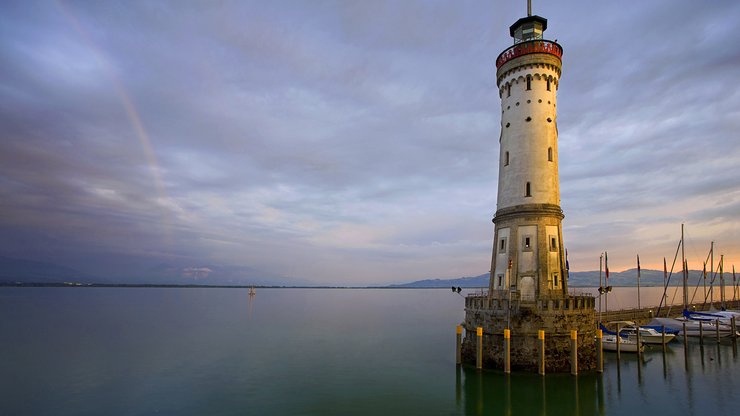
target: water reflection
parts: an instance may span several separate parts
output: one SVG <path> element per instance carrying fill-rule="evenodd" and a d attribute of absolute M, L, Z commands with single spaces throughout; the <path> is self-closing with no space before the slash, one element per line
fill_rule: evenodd
<path fill-rule="evenodd" d="M 569 374 L 554 374 L 543 377 L 536 374 L 505 374 L 501 372 L 480 371 L 470 367 L 464 367 L 456 371 L 458 376 L 462 373 L 462 377 L 457 378 L 456 394 L 462 391 L 463 413 L 467 415 L 562 414 L 581 415 L 603 414 L 605 409 L 604 388 L 601 377 L 594 374 L 585 374 L 574 377 Z"/>
<path fill-rule="evenodd" d="M 248 310 L 247 319 L 250 320 L 252 319 L 253 309 L 253 304 L 255 296 L 255 293 L 253 289 L 250 289 L 248 293 Z"/>
<path fill-rule="evenodd" d="M 737 362 L 736 345 L 727 343 L 701 345 L 698 340 L 691 339 L 684 350 L 682 343 L 674 343 L 665 350 L 661 347 L 647 348 L 643 355 L 622 354 L 618 361 L 616 355 L 608 352 L 605 356 L 604 374 L 583 373 L 575 377 L 568 374 L 549 374 L 544 377 L 534 374 L 505 374 L 499 371 L 479 371 L 471 367 L 456 368 L 456 401 L 459 414 L 472 415 L 507 415 L 530 414 L 537 415 L 566 414 L 570 415 L 639 414 L 646 409 L 655 407 L 656 400 L 669 413 L 695 412 L 707 405 L 705 397 L 712 394 L 715 385 L 706 381 L 716 378 L 728 376 Z M 725 410 L 732 408 L 731 395 L 714 400 L 712 406 Z"/>
<path fill-rule="evenodd" d="M 547 402 L 546 385 L 546 381 L 545 377 L 541 377 L 541 388 L 543 393 L 542 396 L 543 397 L 541 411 L 541 416 L 545 416 L 547 413 Z"/>

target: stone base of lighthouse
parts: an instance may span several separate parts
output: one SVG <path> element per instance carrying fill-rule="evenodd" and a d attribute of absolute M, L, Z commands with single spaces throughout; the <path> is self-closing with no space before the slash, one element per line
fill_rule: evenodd
<path fill-rule="evenodd" d="M 578 372 L 596 370 L 596 358 L 594 300 L 593 296 L 570 296 L 565 298 L 530 302 L 522 302 L 516 299 L 509 301 L 507 293 L 502 291 L 495 296 L 468 296 L 466 300 L 464 328 L 465 332 L 462 347 L 462 359 L 464 363 L 475 365 L 477 344 L 476 328 L 483 327 L 483 368 L 504 370 L 504 331 L 509 321 L 510 337 L 510 362 L 512 371 L 538 372 L 538 330 L 545 330 L 545 373 L 562 373 L 571 371 L 571 330 L 577 330 L 578 364 Z"/>

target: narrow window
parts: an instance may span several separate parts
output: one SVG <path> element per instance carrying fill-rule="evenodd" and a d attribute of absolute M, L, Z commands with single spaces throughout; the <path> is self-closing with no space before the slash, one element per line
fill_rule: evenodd
<path fill-rule="evenodd" d="M 531 197 L 531 186 L 530 182 L 528 182 L 526 183 L 525 192 L 525 196 L 527 197 Z"/>
<path fill-rule="evenodd" d="M 506 240 L 505 239 L 501 239 L 500 244 L 500 250 L 501 252 L 505 251 L 505 244 Z"/>
<path fill-rule="evenodd" d="M 555 237 L 551 237 L 551 251 L 556 251 L 557 247 L 557 242 Z"/>
<path fill-rule="evenodd" d="M 559 284 L 558 279 L 558 274 L 554 274 L 553 277 L 553 282 L 555 287 L 558 287 Z"/>
<path fill-rule="evenodd" d="M 549 78 L 547 80 L 547 91 L 551 91 L 551 82 Z"/>
<path fill-rule="evenodd" d="M 504 164 L 504 166 L 508 166 L 509 164 L 509 153 L 507 150 L 505 153 Z"/>
<path fill-rule="evenodd" d="M 507 97 L 510 97 L 511 89 L 511 84 L 508 84 L 507 87 Z"/>
<path fill-rule="evenodd" d="M 527 85 L 526 89 L 529 90 L 531 90 L 531 75 L 527 75 L 527 80 L 526 78 Z"/>
<path fill-rule="evenodd" d="M 502 277 L 503 277 L 502 275 L 498 275 L 498 285 L 499 287 L 502 286 Z"/>
<path fill-rule="evenodd" d="M 530 237 L 525 237 L 525 240 L 524 247 L 528 249 L 529 247 L 530 249 Z"/>
<path fill-rule="evenodd" d="M 553 160 L 553 156 L 552 147 L 549 147 L 548 150 L 548 161 L 552 162 Z"/>

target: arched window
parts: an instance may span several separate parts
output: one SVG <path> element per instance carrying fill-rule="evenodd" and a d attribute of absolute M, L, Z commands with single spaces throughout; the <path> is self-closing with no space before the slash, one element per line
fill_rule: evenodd
<path fill-rule="evenodd" d="M 531 183 L 529 182 L 526 183 L 525 192 L 525 197 L 531 197 Z"/>
<path fill-rule="evenodd" d="M 531 75 L 527 75 L 526 82 L 526 88 L 527 90 L 531 90 Z"/>
<path fill-rule="evenodd" d="M 548 150 L 548 161 L 552 162 L 553 160 L 553 154 L 552 147 L 549 147 Z"/>
<path fill-rule="evenodd" d="M 551 89 L 551 82 L 549 77 L 547 80 L 547 91 L 550 91 Z"/>

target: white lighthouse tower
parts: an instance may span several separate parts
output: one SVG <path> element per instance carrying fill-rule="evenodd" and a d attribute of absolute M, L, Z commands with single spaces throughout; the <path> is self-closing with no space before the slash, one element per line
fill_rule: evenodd
<path fill-rule="evenodd" d="M 542 39 L 547 26 L 546 18 L 531 14 L 531 3 L 528 2 L 528 16 L 516 21 L 509 29 L 515 44 L 504 51 L 496 59 L 498 92 L 501 100 L 501 128 L 497 208 L 494 219 L 494 234 L 489 293 L 508 291 L 524 302 L 533 302 L 539 299 L 559 299 L 567 296 L 567 273 L 563 248 L 562 225 L 563 213 L 560 206 L 558 167 L 557 91 L 561 74 L 562 47 L 555 42 Z"/>
<path fill-rule="evenodd" d="M 494 368 L 541 372 L 543 364 L 547 372 L 573 371 L 574 362 L 580 369 L 594 369 L 596 365 L 594 298 L 589 294 L 569 295 L 567 289 L 567 271 L 562 232 L 563 213 L 560 204 L 558 165 L 557 92 L 561 74 L 562 47 L 557 43 L 543 38 L 548 20 L 532 13 L 529 1 L 527 16 L 516 21 L 509 29 L 515 43 L 496 58 L 496 78 L 501 104 L 501 122 L 499 174 L 497 207 L 494 218 L 494 235 L 489 290 L 487 294 L 471 293 L 465 298 L 465 335 L 461 351 L 463 362 Z M 542 346 L 545 335 L 544 360 L 532 353 Z"/>

